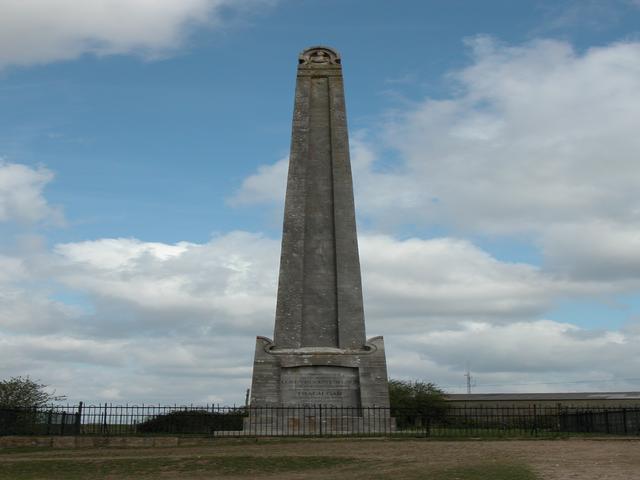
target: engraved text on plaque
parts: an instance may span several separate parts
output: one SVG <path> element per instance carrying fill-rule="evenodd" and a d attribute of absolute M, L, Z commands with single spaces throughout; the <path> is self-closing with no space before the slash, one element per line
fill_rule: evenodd
<path fill-rule="evenodd" d="M 330 366 L 304 366 L 283 368 L 281 374 L 281 386 L 283 394 L 282 403 L 286 406 L 307 406 L 322 405 L 334 407 L 359 407 L 359 389 L 358 372 L 357 368 Z"/>

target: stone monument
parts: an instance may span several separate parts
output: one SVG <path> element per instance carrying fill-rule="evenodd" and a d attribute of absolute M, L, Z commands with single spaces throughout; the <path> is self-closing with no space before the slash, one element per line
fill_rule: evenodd
<path fill-rule="evenodd" d="M 389 407 L 388 384 L 383 337 L 376 337 L 366 340 L 361 281 L 341 61 L 339 54 L 331 48 L 317 46 L 305 50 L 299 55 L 284 221 L 274 338 L 257 337 L 250 403 L 250 407 L 330 407 L 352 417 L 368 407 L 383 407 L 376 410 L 378 415 Z"/>

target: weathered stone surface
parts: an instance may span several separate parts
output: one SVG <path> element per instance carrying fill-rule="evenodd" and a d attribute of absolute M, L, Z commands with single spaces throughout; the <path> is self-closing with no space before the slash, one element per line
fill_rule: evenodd
<path fill-rule="evenodd" d="M 284 348 L 313 347 L 360 348 L 365 344 L 364 319 L 359 261 L 342 75 L 339 56 L 329 48 L 311 48 L 301 54 L 296 89 L 289 171 L 285 207 L 281 261 L 274 338 L 276 346 Z M 330 57 L 329 63 L 321 63 L 316 53 L 323 53 Z"/>
<path fill-rule="evenodd" d="M 360 405 L 358 367 L 350 367 L 319 365 L 307 366 L 283 367 L 281 371 L 281 380 L 280 385 L 281 393 L 281 405 L 286 406 L 310 406 L 321 404 L 333 407 L 350 407 Z"/>
<path fill-rule="evenodd" d="M 280 349 L 268 338 L 258 336 L 256 344 L 251 401 L 251 406 L 258 407 L 296 406 L 294 399 L 300 399 L 297 406 L 319 405 L 349 407 L 388 407 L 388 387 L 384 343 L 382 337 L 373 337 L 360 349 L 349 350 L 312 347 L 292 349 Z M 320 395 L 319 390 L 324 390 L 326 395 Z"/>
<path fill-rule="evenodd" d="M 383 337 L 366 340 L 360 269 L 341 63 L 338 53 L 326 47 L 312 47 L 300 53 L 296 87 L 290 158 L 286 197 L 274 340 L 258 336 L 256 344 L 251 401 L 251 407 L 305 407 L 322 405 L 331 408 L 389 407 L 388 386 Z M 247 420 L 255 424 L 272 421 L 263 417 Z"/>

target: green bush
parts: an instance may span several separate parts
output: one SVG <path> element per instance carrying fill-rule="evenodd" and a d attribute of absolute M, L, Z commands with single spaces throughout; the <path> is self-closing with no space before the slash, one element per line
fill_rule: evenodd
<path fill-rule="evenodd" d="M 34 409 L 2 408 L 0 406 L 0 435 L 29 435 L 37 433 L 36 428 L 38 414 Z"/>
<path fill-rule="evenodd" d="M 396 419 L 397 427 L 402 428 L 421 428 L 435 421 L 441 421 L 445 419 L 448 407 L 444 392 L 434 384 L 420 381 L 410 381 L 390 379 L 389 384 L 389 390 L 391 413 Z"/>
<path fill-rule="evenodd" d="M 204 410 L 179 410 L 157 416 L 137 425 L 137 433 L 163 433 L 186 434 L 210 434 L 216 431 L 221 431 L 242 430 L 245 413 L 243 410 L 237 410 L 226 412 L 212 412 Z"/>

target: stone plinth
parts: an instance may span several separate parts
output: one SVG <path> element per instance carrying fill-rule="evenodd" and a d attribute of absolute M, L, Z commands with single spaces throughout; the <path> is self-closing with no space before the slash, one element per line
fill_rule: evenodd
<path fill-rule="evenodd" d="M 251 406 L 264 407 L 309 407 L 319 405 L 330 407 L 361 408 L 379 407 L 388 408 L 388 386 L 383 337 L 374 337 L 367 342 L 362 349 L 343 349 L 323 347 L 307 347 L 295 349 L 277 348 L 269 338 L 258 337 L 256 343 L 251 402 Z"/>
<path fill-rule="evenodd" d="M 366 409 L 359 411 L 360 415 L 355 415 L 348 413 L 349 409 L 338 407 L 284 407 L 280 409 L 271 410 L 263 409 L 253 410 L 245 420 L 243 434 L 261 436 L 301 436 L 324 435 L 366 435 L 374 433 L 394 433 L 396 429 L 395 419 L 391 417 L 384 410 L 372 409 Z"/>

